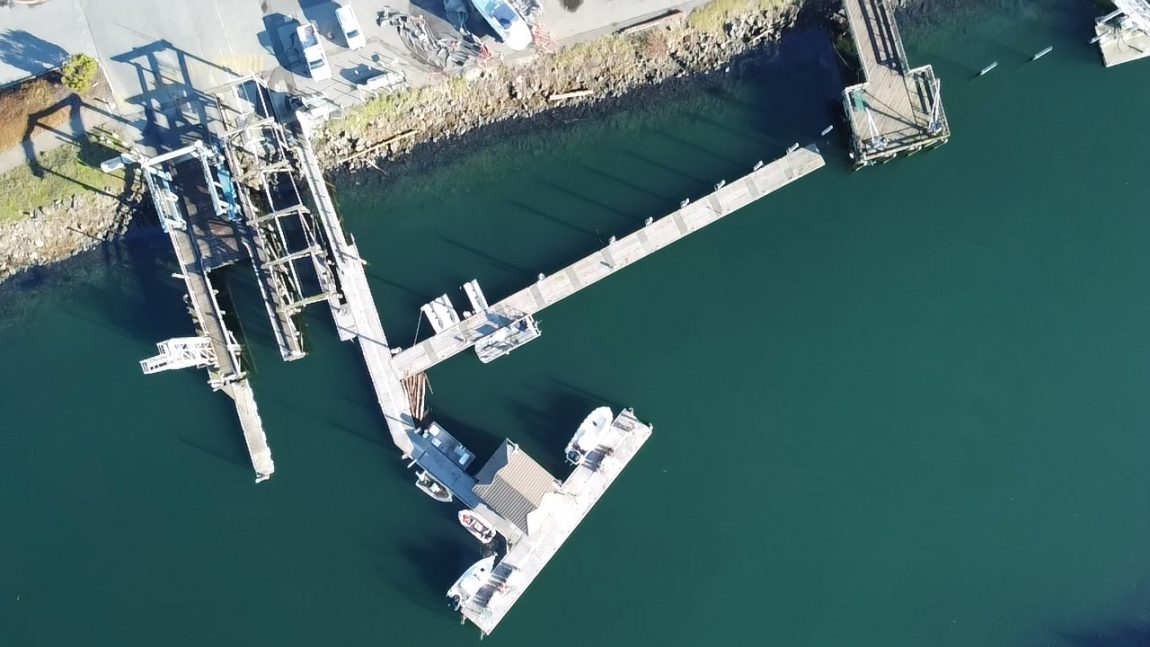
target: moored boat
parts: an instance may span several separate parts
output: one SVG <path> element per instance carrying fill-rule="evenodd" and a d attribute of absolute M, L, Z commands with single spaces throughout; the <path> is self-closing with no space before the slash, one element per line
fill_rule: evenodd
<path fill-rule="evenodd" d="M 490 543 L 496 537 L 496 531 L 490 522 L 477 512 L 473 510 L 463 510 L 458 513 L 459 522 L 471 534 L 484 544 Z"/>
<path fill-rule="evenodd" d="M 598 447 L 605 432 L 609 428 L 614 417 L 613 411 L 609 407 L 603 406 L 597 408 L 590 413 L 579 426 L 565 450 L 565 454 L 568 462 L 575 465 L 581 464 L 589 453 Z"/>
<path fill-rule="evenodd" d="M 425 471 L 420 471 L 417 475 L 416 487 L 436 501 L 445 502 L 450 502 L 454 499 L 450 491 L 433 477 Z"/>
<path fill-rule="evenodd" d="M 483 586 L 488 580 L 494 566 L 496 555 L 491 555 L 480 560 L 472 565 L 458 578 L 448 591 L 447 596 L 455 602 L 457 609 L 466 604 Z"/>

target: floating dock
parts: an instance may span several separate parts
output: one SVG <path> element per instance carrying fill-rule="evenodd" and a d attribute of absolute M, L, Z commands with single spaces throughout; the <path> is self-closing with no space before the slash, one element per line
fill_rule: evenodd
<path fill-rule="evenodd" d="M 532 315 L 825 165 L 816 147 L 794 148 L 781 158 L 729 183 L 719 182 L 715 191 L 622 238 L 493 305 L 474 280 L 463 286 L 474 313 L 459 317 L 446 294 L 423 309 L 437 333 L 408 351 L 389 347 L 357 246 L 343 230 L 309 137 L 315 131 L 306 114 L 297 114 L 300 135 L 283 127 L 284 119 L 267 111 L 267 88 L 252 78 L 236 83 L 218 105 L 224 129 L 211 140 L 147 160 L 126 156 L 119 163 L 140 163 L 162 224 L 173 243 L 198 335 L 173 339 L 157 344 L 162 354 L 140 363 L 145 372 L 191 367 L 208 368 L 212 385 L 233 397 L 259 482 L 275 471 L 253 395 L 241 365 L 241 349 L 226 324 L 209 275 L 212 269 L 250 258 L 284 360 L 302 357 L 304 348 L 292 317 L 310 303 L 328 302 L 340 339 L 357 341 L 392 442 L 419 469 L 416 486 L 437 501 L 457 501 L 468 508 L 459 518 L 487 524 L 477 537 L 488 542 L 501 535 L 504 549 L 464 574 L 465 587 L 452 589 L 461 613 L 487 634 L 497 625 L 652 434 L 628 409 L 615 417 L 603 406 L 592 436 L 583 436 L 584 446 L 570 477 L 560 482 L 509 440 L 474 475 L 469 471 L 475 455 L 435 422 L 426 423 L 426 369 L 473 346 L 482 362 L 492 361 L 541 335 Z M 318 291 L 306 292 L 303 285 L 318 285 Z"/>
<path fill-rule="evenodd" d="M 865 81 L 846 88 L 843 94 L 844 109 L 852 131 L 851 156 L 857 166 L 864 166 L 887 161 L 901 154 L 912 154 L 925 148 L 941 145 L 949 139 L 950 129 L 942 104 L 939 80 L 930 65 L 913 68 L 909 66 L 892 8 L 888 0 L 844 0 L 849 29 Z"/>
<path fill-rule="evenodd" d="M 227 324 L 209 273 L 222 267 L 249 259 L 282 357 L 290 362 L 306 355 L 294 317 L 310 304 L 328 301 L 339 324 L 343 315 L 343 301 L 330 258 L 330 245 L 322 239 L 298 180 L 302 172 L 290 135 L 268 110 L 266 89 L 249 77 L 225 87 L 217 96 L 218 123 L 212 135 L 183 148 L 151 158 L 134 152 L 105 163 L 107 171 L 126 164 L 139 164 L 159 219 L 172 243 L 197 335 L 175 338 L 157 344 L 159 354 L 140 363 L 145 374 L 183 368 L 208 368 L 210 385 L 232 397 L 258 482 L 268 479 L 275 470 L 253 392 L 241 364 L 242 349 Z"/>
<path fill-rule="evenodd" d="M 482 508 L 483 518 L 492 519 L 493 510 L 505 524 L 513 525 L 518 532 L 507 538 L 507 551 L 487 569 L 469 569 L 448 593 L 465 619 L 476 625 L 484 635 L 492 632 L 653 433 L 651 426 L 639 421 L 630 409 L 617 416 L 591 453 L 562 483 L 554 478 L 512 444 L 506 442 L 481 472 L 474 487 L 489 505 Z"/>
<path fill-rule="evenodd" d="M 1150 0 L 1113 0 L 1117 10 L 1097 19 L 1095 25 L 1096 36 L 1094 40 L 1098 45 L 1106 67 L 1111 67 L 1150 56 Z"/>
<path fill-rule="evenodd" d="M 505 325 L 531 317 L 543 309 L 597 282 L 739 209 L 824 166 L 825 162 L 815 145 L 799 148 L 772 162 L 659 219 L 650 221 L 641 229 L 618 240 L 613 240 L 605 247 L 548 276 L 541 276 L 537 282 L 486 308 L 445 328 L 433 336 L 394 356 L 395 369 L 401 377 L 416 375 L 473 346 L 501 330 L 491 322 L 501 322 Z"/>

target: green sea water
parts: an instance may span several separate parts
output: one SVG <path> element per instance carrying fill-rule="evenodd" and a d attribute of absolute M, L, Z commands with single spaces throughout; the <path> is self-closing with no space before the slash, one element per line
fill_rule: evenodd
<path fill-rule="evenodd" d="M 828 167 L 541 314 L 542 339 L 487 366 L 468 353 L 431 371 L 433 416 L 484 457 L 508 436 L 558 474 L 563 446 L 583 416 L 596 405 L 631 406 L 656 428 L 650 441 L 489 640 L 502 645 L 1055 645 L 1150 645 L 1150 220 L 1147 168 L 1150 60 L 1105 71 L 1090 45 L 1093 6 L 1059 0 L 1043 8 L 915 35 L 907 54 L 939 73 L 954 138 L 940 149 L 855 174 L 847 164 L 841 126 L 826 138 L 844 80 L 828 38 L 817 31 L 792 34 L 763 66 L 737 66 L 731 77 L 593 120 L 551 123 L 492 145 L 450 148 L 435 169 L 355 176 L 338 189 L 337 202 L 362 251 L 391 342 L 406 346 L 418 335 L 417 306 L 446 291 L 462 306 L 458 285 L 477 277 L 493 301 L 626 232 L 801 142 L 818 141 Z M 291 365 L 280 362 L 248 269 L 226 269 L 224 306 L 237 313 L 278 473 L 256 487 L 230 403 L 194 371 L 143 377 L 136 364 L 160 339 L 191 333 L 167 242 L 154 234 L 99 250 L 4 285 L 0 301 L 0 645 L 422 645 L 474 645 L 478 632 L 460 624 L 442 593 L 480 551 L 446 507 L 421 495 L 390 445 L 355 345 L 339 342 L 327 312 L 317 307 L 304 320 L 310 356 Z M 1035 64 L 1028 57 L 1049 44 L 1055 51 Z"/>

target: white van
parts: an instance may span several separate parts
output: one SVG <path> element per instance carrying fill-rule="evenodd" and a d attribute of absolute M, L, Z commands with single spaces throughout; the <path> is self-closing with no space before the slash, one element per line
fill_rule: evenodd
<path fill-rule="evenodd" d="M 336 17 L 349 49 L 354 50 L 364 47 L 366 44 L 366 39 L 363 34 L 353 8 L 350 6 L 341 6 L 336 9 Z"/>

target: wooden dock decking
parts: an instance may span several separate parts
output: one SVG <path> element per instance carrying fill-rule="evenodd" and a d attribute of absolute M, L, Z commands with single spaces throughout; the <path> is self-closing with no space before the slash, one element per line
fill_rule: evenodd
<path fill-rule="evenodd" d="M 845 89 L 843 95 L 844 107 L 852 132 L 852 155 L 858 165 L 866 165 L 904 153 L 943 143 L 949 138 L 949 127 L 938 93 L 937 80 L 930 65 L 913 69 L 909 66 L 892 8 L 887 0 L 844 0 L 848 23 L 865 81 Z"/>
<path fill-rule="evenodd" d="M 195 234 L 171 228 L 169 234 L 186 287 L 189 307 L 199 334 L 210 341 L 215 363 L 208 368 L 212 388 L 222 390 L 234 400 L 239 420 L 256 478 L 257 483 L 267 479 L 274 473 L 274 464 L 253 394 L 239 359 L 240 347 L 227 327 L 207 269 L 200 256 L 203 249 Z"/>
<path fill-rule="evenodd" d="M 342 339 L 356 339 L 364 358 L 370 380 L 393 443 L 406 455 L 411 455 L 414 448 L 411 436 L 417 429 L 410 401 L 403 386 L 402 377 L 393 367 L 392 354 L 363 267 L 364 263 L 355 244 L 347 238 L 322 175 L 322 169 L 309 141 L 302 137 L 295 148 L 300 157 L 301 171 L 316 207 L 316 217 L 332 250 L 331 256 L 342 291 L 343 302 L 339 305 L 332 304 L 333 317 Z"/>
<path fill-rule="evenodd" d="M 765 166 L 662 218 L 652 221 L 641 229 L 624 237 L 519 291 L 491 307 L 492 311 L 511 319 L 531 315 L 622 269 L 780 188 L 824 166 L 824 160 L 814 145 L 800 148 Z M 392 362 L 402 378 L 420 373 L 474 345 L 489 327 L 490 313 L 480 312 L 396 355 Z"/>
<path fill-rule="evenodd" d="M 495 566 L 479 591 L 459 608 L 464 618 L 476 625 L 484 635 L 490 634 L 503 619 L 634 457 L 652 434 L 653 428 L 637 419 L 632 410 L 625 410 L 615 419 L 594 460 L 578 465 L 555 492 L 545 495 L 541 507 L 532 513 L 546 518 L 540 529 L 517 539 Z M 495 513 L 484 512 L 488 518 Z"/>

